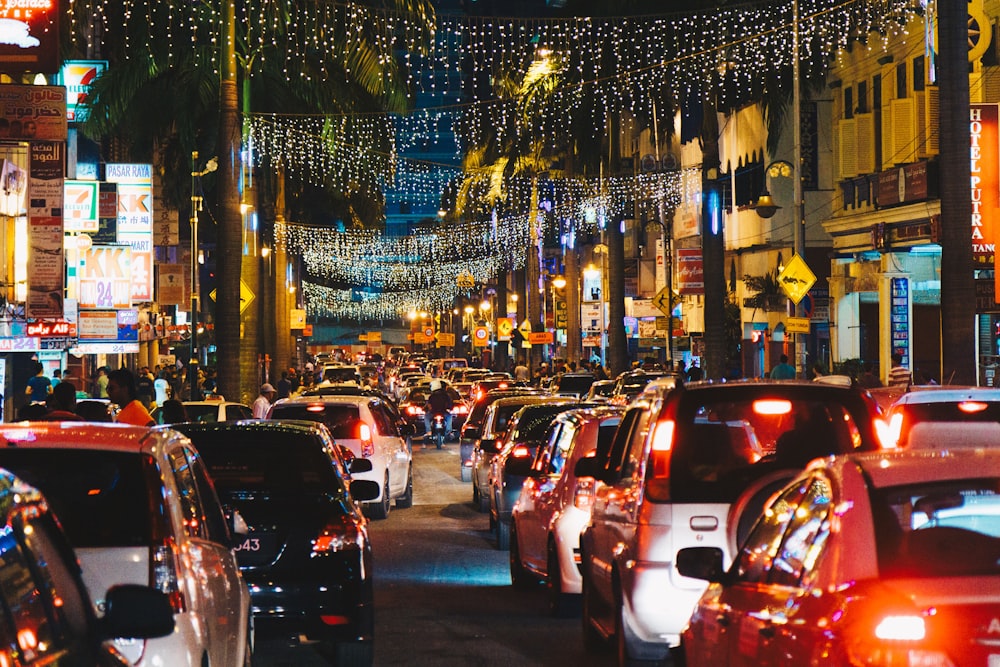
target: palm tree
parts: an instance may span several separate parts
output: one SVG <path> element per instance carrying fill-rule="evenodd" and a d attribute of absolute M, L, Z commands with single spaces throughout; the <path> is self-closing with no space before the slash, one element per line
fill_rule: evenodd
<path fill-rule="evenodd" d="M 310 52 L 304 57 L 288 61 L 280 51 L 284 43 L 300 37 L 297 16 L 312 6 L 306 1 L 268 4 L 268 16 L 255 16 L 255 25 L 237 25 L 233 1 L 219 2 L 221 12 L 204 11 L 197 18 L 222 16 L 222 38 L 216 42 L 195 40 L 185 48 L 184 41 L 166 37 L 176 26 L 146 23 L 157 11 L 144 12 L 116 6 L 102 7 L 100 11 L 122 12 L 105 18 L 105 26 L 121 26 L 121 32 L 104 35 L 105 56 L 113 65 L 95 83 L 88 101 L 89 111 L 83 134 L 98 140 L 105 140 L 132 159 L 149 160 L 154 147 L 163 151 L 168 193 L 174 201 L 183 202 L 192 151 L 218 156 L 219 168 L 214 182 L 206 178 L 206 188 L 215 193 L 218 290 L 216 325 L 220 393 L 238 396 L 245 392 L 241 374 L 241 321 L 238 298 L 243 257 L 243 234 L 238 185 L 241 175 L 238 170 L 242 139 L 240 111 L 313 113 L 326 114 L 378 110 L 403 111 L 407 106 L 406 90 L 395 59 L 385 57 L 378 25 L 365 34 L 344 34 L 343 26 L 328 28 L 339 48 Z M 424 29 L 433 25 L 433 11 L 426 0 L 398 0 L 389 4 L 422 20 Z M 273 32 L 270 40 L 251 41 L 250 32 L 269 25 Z M 87 2 L 77 2 L 77 14 L 88 12 Z M 326 192 L 327 199 L 337 199 L 346 193 Z M 231 46 L 232 51 L 219 51 L 218 42 Z M 206 34 L 219 27 L 205 26 Z"/>

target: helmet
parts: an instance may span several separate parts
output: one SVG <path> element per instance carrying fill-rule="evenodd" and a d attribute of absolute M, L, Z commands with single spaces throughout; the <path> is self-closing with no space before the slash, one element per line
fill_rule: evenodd
<path fill-rule="evenodd" d="M 430 382 L 430 389 L 432 392 L 437 390 L 442 389 L 443 386 L 440 380 L 434 380 Z"/>

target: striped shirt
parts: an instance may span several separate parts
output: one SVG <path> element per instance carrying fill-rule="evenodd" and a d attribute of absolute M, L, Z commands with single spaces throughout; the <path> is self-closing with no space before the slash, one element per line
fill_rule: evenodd
<path fill-rule="evenodd" d="M 909 384 L 911 380 L 911 372 L 904 366 L 895 366 L 890 369 L 887 380 L 887 386 L 905 386 Z"/>

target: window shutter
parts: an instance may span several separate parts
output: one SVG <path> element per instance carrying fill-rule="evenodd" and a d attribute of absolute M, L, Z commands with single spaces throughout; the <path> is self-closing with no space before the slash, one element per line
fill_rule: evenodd
<path fill-rule="evenodd" d="M 857 133 L 856 126 L 857 122 L 854 118 L 841 120 L 838 124 L 840 179 L 852 178 L 858 174 Z"/>
<path fill-rule="evenodd" d="M 916 125 L 916 113 L 914 97 L 905 99 L 896 99 L 891 102 L 891 117 L 892 164 L 904 164 L 916 161 L 918 135 Z"/>
<path fill-rule="evenodd" d="M 915 94 L 917 109 L 919 138 L 918 143 L 918 157 L 930 157 L 939 153 L 939 88 L 931 86 Z"/>
<path fill-rule="evenodd" d="M 876 172 L 875 157 L 875 122 L 873 113 L 855 115 L 856 129 L 856 169 L 858 174 L 870 174 Z"/>
<path fill-rule="evenodd" d="M 895 97 L 896 85 L 896 75 L 895 68 L 891 63 L 882 67 L 881 76 L 881 103 L 880 108 L 881 114 L 881 150 L 882 160 L 881 169 L 891 168 L 894 164 L 893 137 L 893 123 L 891 109 L 891 104 Z"/>

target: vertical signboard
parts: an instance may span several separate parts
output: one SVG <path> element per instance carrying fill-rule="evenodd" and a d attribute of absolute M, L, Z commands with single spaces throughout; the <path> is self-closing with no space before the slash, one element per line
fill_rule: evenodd
<path fill-rule="evenodd" d="M 909 320 L 910 310 L 909 279 L 904 277 L 891 278 L 890 286 L 891 308 L 890 314 L 891 332 L 891 353 L 902 355 L 902 364 L 908 368 L 910 367 L 909 351 L 910 347 L 910 324 Z"/>
<path fill-rule="evenodd" d="M 82 251 L 79 270 L 79 291 L 78 304 L 80 309 L 125 309 L 131 307 L 131 248 L 127 246 L 110 246 L 94 245 Z"/>
<path fill-rule="evenodd" d="M 704 282 L 702 253 L 700 249 L 678 249 L 676 265 L 676 284 L 679 294 L 704 294 Z"/>
<path fill-rule="evenodd" d="M 66 232 L 82 232 L 93 233 L 98 231 L 98 183 L 94 181 L 65 180 L 64 185 L 64 219 Z"/>
<path fill-rule="evenodd" d="M 30 185 L 30 196 L 28 208 L 28 228 L 29 250 L 27 264 L 27 286 L 26 317 L 31 318 L 62 318 L 65 274 L 63 211 L 64 143 L 40 141 L 29 144 L 29 161 Z"/>
<path fill-rule="evenodd" d="M 970 135 L 971 197 L 972 203 L 971 234 L 974 268 L 995 268 L 995 223 L 1000 205 L 1000 178 L 997 173 L 1000 168 L 1000 134 L 998 130 L 998 118 L 1000 114 L 1000 104 L 970 104 Z"/>
<path fill-rule="evenodd" d="M 131 298 L 133 302 L 148 302 L 154 299 L 153 278 L 153 221 L 152 164 L 123 164 L 113 163 L 106 165 L 106 180 L 117 185 L 118 214 L 117 219 L 117 242 L 131 247 L 131 275 L 132 291 Z"/>
<path fill-rule="evenodd" d="M 67 92 L 67 117 L 68 121 L 82 122 L 86 120 L 82 105 L 86 98 L 92 84 L 104 71 L 107 67 L 107 61 L 85 60 L 71 60 L 65 62 L 61 70 L 62 82 Z"/>

